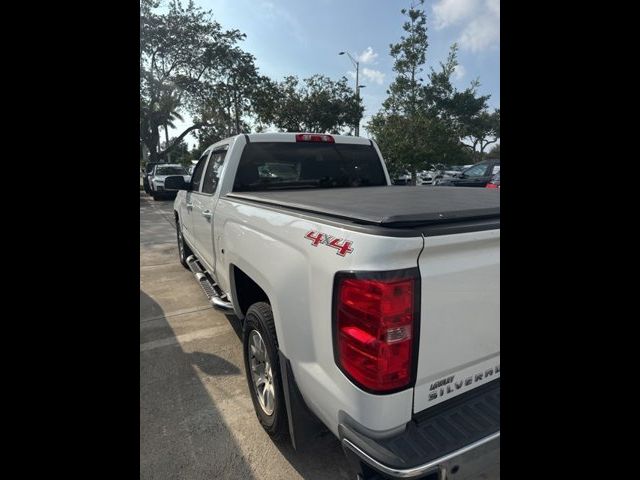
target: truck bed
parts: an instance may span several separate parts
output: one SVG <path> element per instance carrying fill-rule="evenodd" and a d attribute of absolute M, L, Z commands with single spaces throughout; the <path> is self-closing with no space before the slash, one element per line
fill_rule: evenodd
<path fill-rule="evenodd" d="M 283 190 L 248 192 L 233 192 L 226 195 L 231 201 L 235 198 L 312 213 L 327 215 L 358 223 L 388 227 L 406 227 L 463 221 L 500 216 L 500 194 L 496 191 L 478 188 L 406 186 L 382 186 L 376 187 Z"/>

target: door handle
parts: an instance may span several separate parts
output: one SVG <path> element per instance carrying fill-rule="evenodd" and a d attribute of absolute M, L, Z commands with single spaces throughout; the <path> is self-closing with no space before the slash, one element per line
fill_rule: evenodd
<path fill-rule="evenodd" d="M 202 216 L 206 217 L 207 218 L 211 218 L 212 214 L 213 213 L 209 210 L 205 210 L 203 211 L 202 212 Z"/>

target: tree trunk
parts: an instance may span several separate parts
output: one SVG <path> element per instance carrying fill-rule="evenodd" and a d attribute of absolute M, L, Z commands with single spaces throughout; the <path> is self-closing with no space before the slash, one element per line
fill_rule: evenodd
<path fill-rule="evenodd" d="M 159 158 L 158 149 L 159 151 L 159 132 L 157 126 L 153 125 L 151 129 L 151 134 L 149 139 L 147 145 L 149 152 L 149 162 L 157 162 Z"/>
<path fill-rule="evenodd" d="M 234 86 L 233 95 L 234 106 L 235 124 L 235 130 L 236 128 L 235 134 L 240 134 L 240 120 L 238 104 L 238 94 L 235 79 L 234 77 L 233 88 Z"/>
<path fill-rule="evenodd" d="M 169 145 L 169 142 L 168 127 L 166 123 L 164 124 L 165 136 L 165 142 L 166 140 L 165 147 L 165 152 Z M 167 161 L 170 161 L 170 154 L 167 154 Z"/>
<path fill-rule="evenodd" d="M 237 97 L 235 101 L 236 102 L 235 105 L 234 111 L 235 109 L 235 114 L 236 134 L 240 134 L 241 132 L 240 119 L 239 115 L 239 111 L 237 101 Z"/>
<path fill-rule="evenodd" d="M 417 185 L 417 170 L 414 168 L 412 172 L 411 171 L 412 177 L 410 180 L 410 185 L 414 185 L 413 186 Z"/>

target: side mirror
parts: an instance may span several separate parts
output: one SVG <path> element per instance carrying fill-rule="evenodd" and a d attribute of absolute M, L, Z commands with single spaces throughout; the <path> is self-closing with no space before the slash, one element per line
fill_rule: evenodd
<path fill-rule="evenodd" d="M 185 182 L 183 176 L 170 176 L 165 179 L 164 186 L 165 190 L 190 190 L 190 183 Z"/>

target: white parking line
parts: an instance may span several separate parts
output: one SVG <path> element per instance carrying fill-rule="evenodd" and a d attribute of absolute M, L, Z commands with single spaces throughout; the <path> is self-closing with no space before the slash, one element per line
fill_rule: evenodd
<path fill-rule="evenodd" d="M 140 345 L 140 352 L 144 352 L 158 348 L 170 346 L 180 346 L 195 340 L 213 337 L 234 331 L 229 325 L 221 325 L 221 326 L 198 330 L 196 331 L 181 335 L 163 339 L 147 342 Z"/>
<path fill-rule="evenodd" d="M 144 323 L 157 320 L 166 319 L 175 316 L 202 311 L 205 310 L 211 309 L 214 307 L 211 305 L 203 305 L 201 306 L 193 307 L 176 310 L 162 315 L 141 319 L 139 323 Z"/>

